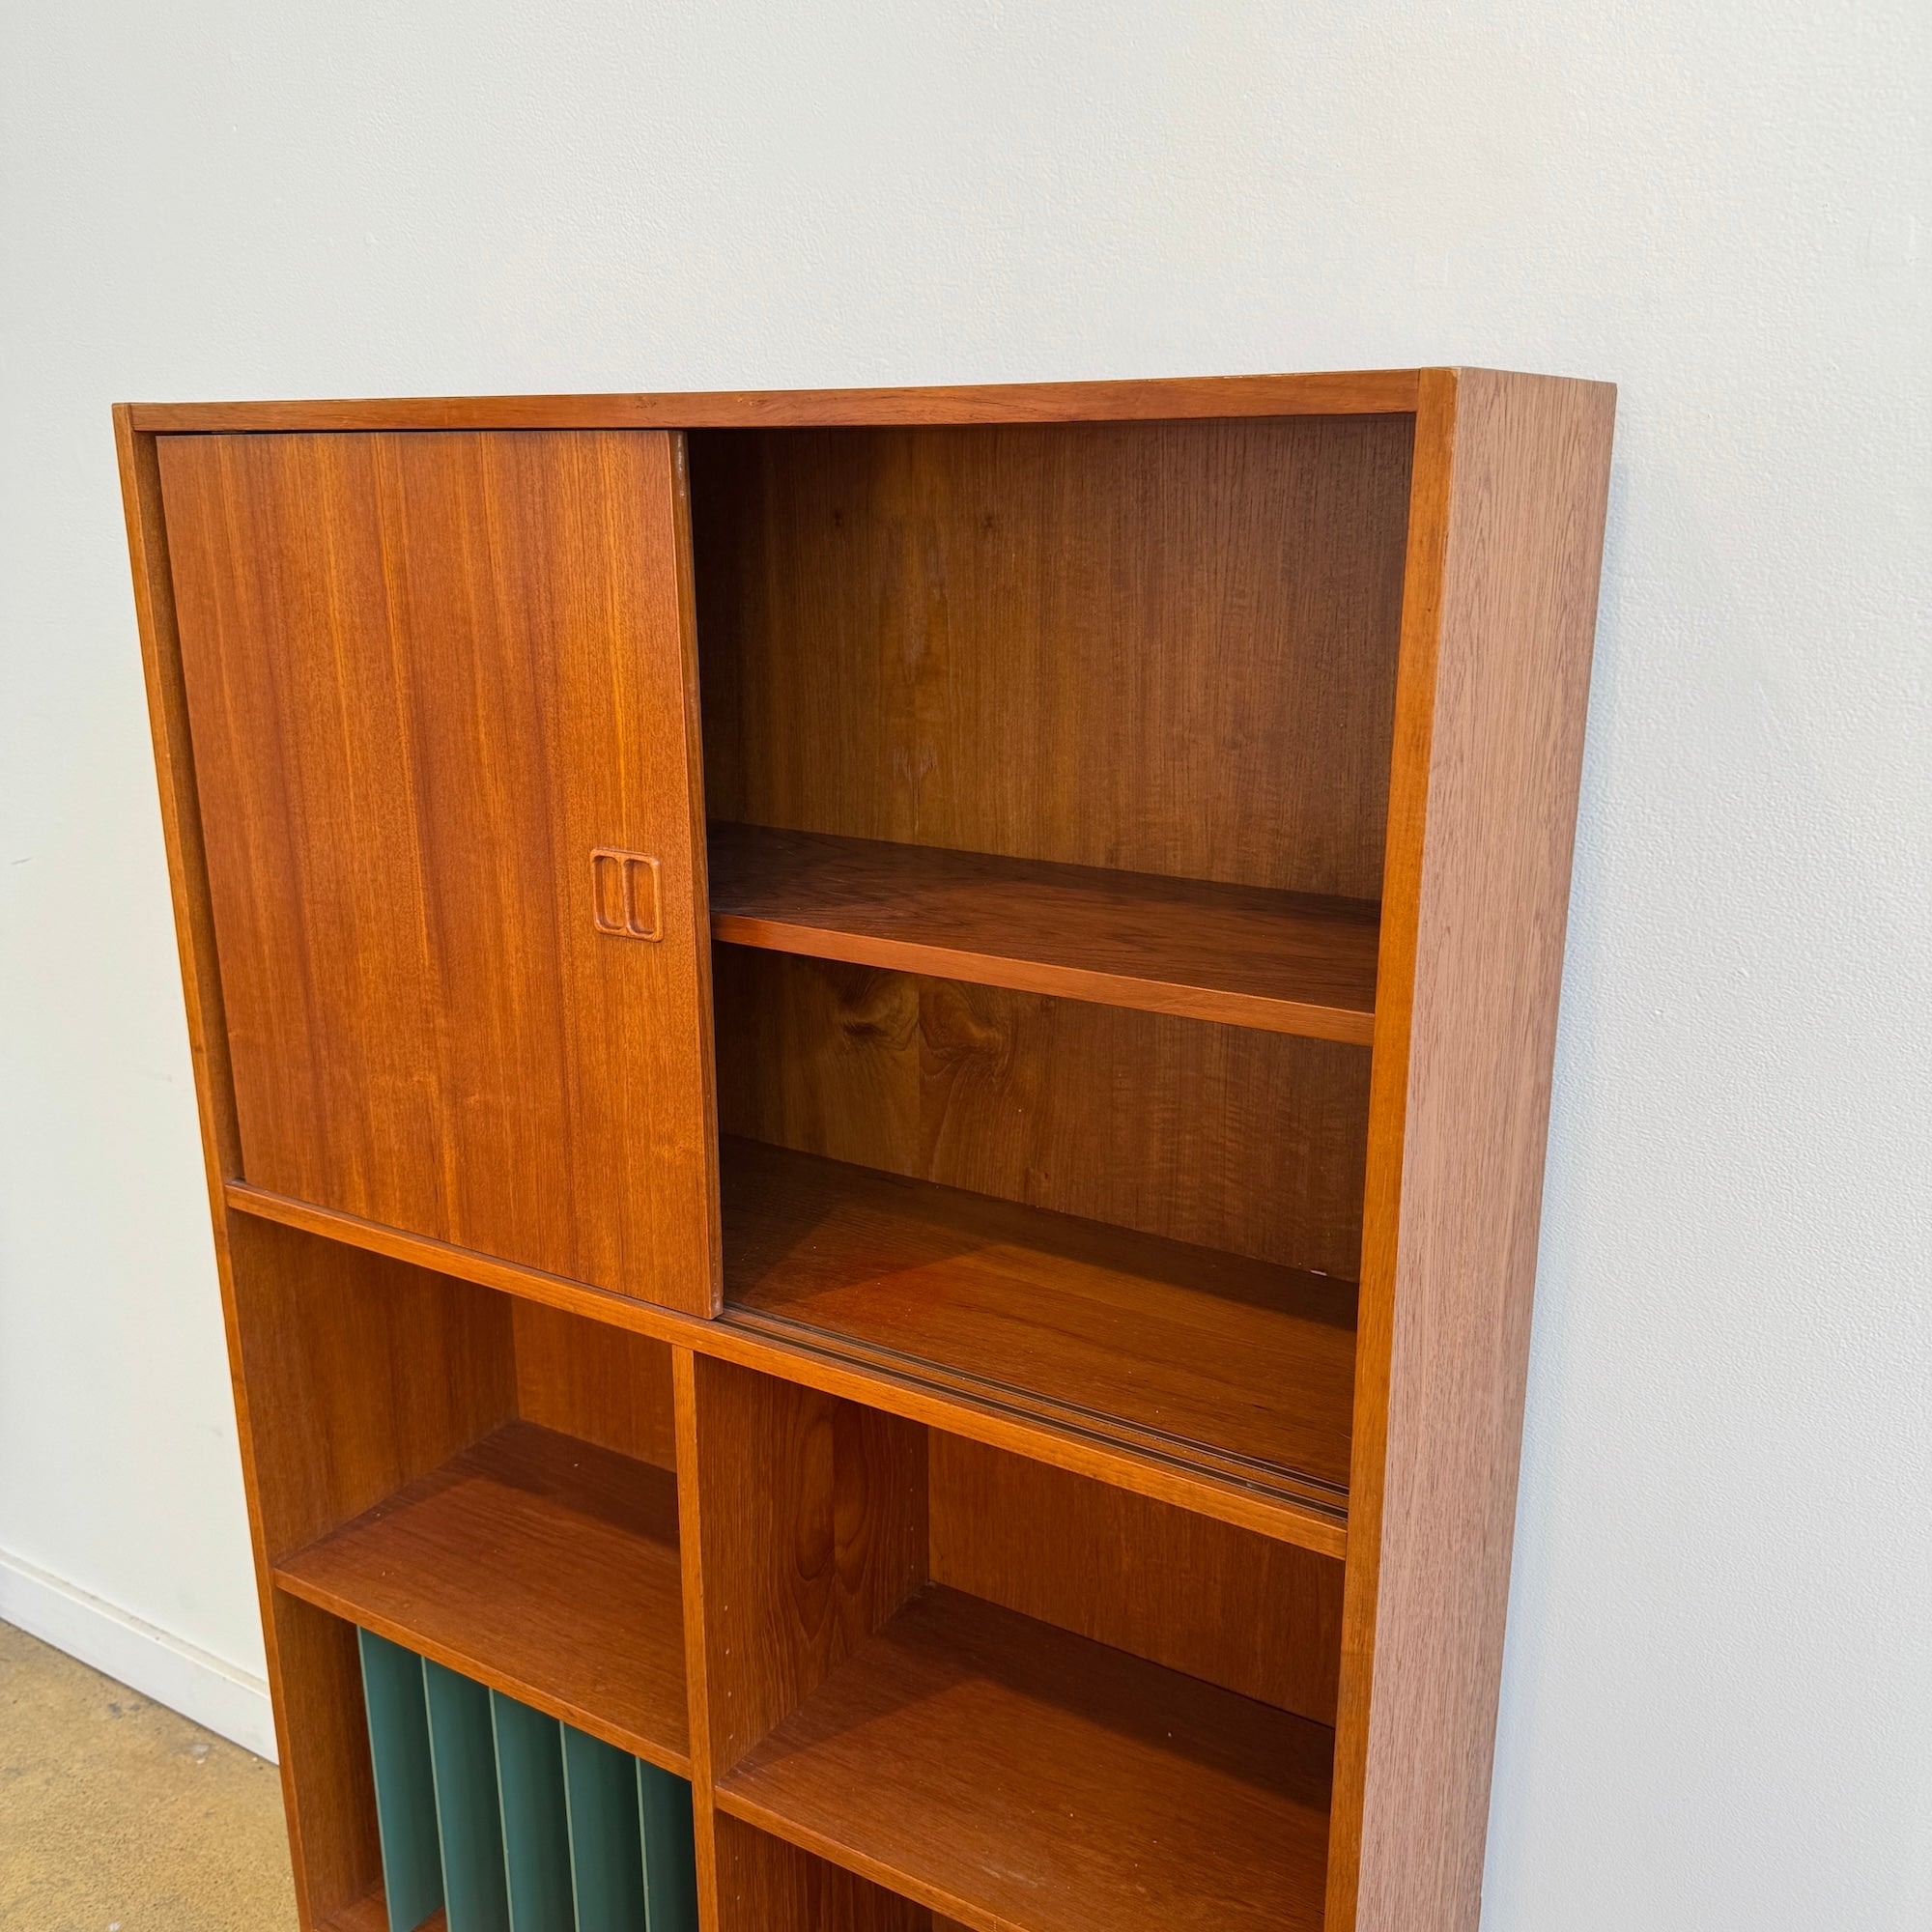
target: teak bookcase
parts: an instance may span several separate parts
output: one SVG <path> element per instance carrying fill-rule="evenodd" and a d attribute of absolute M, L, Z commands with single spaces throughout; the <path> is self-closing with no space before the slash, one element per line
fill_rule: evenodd
<path fill-rule="evenodd" d="M 976 1927 L 976 1932 L 1429 1932 L 1477 1923 L 1554 1031 L 1614 395 L 1582 382 L 1438 371 L 887 391 L 121 407 L 116 425 L 302 1925 L 349 1932 L 385 1922 L 355 1630 L 360 1626 L 692 1781 L 701 1921 L 712 1932 Z"/>

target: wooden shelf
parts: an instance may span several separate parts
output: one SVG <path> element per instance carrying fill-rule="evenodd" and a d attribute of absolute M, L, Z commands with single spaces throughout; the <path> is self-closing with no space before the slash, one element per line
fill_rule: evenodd
<path fill-rule="evenodd" d="M 1252 1481 L 1345 1503 L 1352 1409 L 1355 1292 L 1352 1285 L 1107 1225 L 728 1137 L 722 1144 L 724 1270 L 726 1310 L 737 1322 L 796 1336 L 964 1393 L 981 1395 Z"/>
<path fill-rule="evenodd" d="M 957 1592 L 929 1585 L 837 1667 L 800 1707 L 719 1782 L 719 1804 L 730 1813 L 985 1932 L 1279 1932 L 1321 1926 L 1333 1733 L 1324 1727 Z"/>
<path fill-rule="evenodd" d="M 682 1776 L 691 1773 L 675 1479 L 672 1473 L 534 1425 L 512 1422 L 347 1524 L 273 1566 L 277 1586 Z"/>
<path fill-rule="evenodd" d="M 726 942 L 1351 1043 L 1373 1040 L 1378 909 L 1365 902 L 869 840 L 714 822 L 708 833 L 713 938 Z"/>

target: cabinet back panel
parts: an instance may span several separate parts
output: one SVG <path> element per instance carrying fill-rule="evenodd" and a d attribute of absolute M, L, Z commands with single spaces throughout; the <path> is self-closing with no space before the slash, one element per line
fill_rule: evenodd
<path fill-rule="evenodd" d="M 1343 1565 L 1337 1560 L 934 1430 L 928 1435 L 929 1575 L 944 1584 L 1333 1726 L 1339 1663 Z"/>
<path fill-rule="evenodd" d="M 271 1561 L 341 1525 L 478 1439 L 516 1413 L 512 1321 L 508 1298 L 444 1275 L 248 1216 L 235 1215 L 228 1222 L 237 1342 L 251 1414 L 261 1535 Z"/>
<path fill-rule="evenodd" d="M 711 816 L 785 828 L 1379 899 L 1413 422 L 1406 415 L 998 427 L 695 432 L 691 440 L 707 800 Z"/>
<path fill-rule="evenodd" d="M 1370 1059 L 1359 1047 L 723 945 L 715 952 L 720 1122 L 724 1132 L 1352 1280 L 1359 1267 Z"/>
<path fill-rule="evenodd" d="M 677 443 L 666 434 L 555 434 L 163 438 L 159 457 L 245 1178 L 274 1192 L 699 1313 L 712 1312 L 715 1179 L 706 1042 L 688 555 Z M 605 846 L 656 857 L 663 938 L 649 943 L 598 930 L 591 853 Z"/>
<path fill-rule="evenodd" d="M 667 1469 L 675 1467 L 675 1425 L 670 1352 L 667 1343 L 518 1297 L 513 1304 L 518 1411 L 523 1419 Z"/>

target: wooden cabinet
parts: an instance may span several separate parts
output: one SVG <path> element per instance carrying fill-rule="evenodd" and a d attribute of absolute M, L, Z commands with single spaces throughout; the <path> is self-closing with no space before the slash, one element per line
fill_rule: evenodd
<path fill-rule="evenodd" d="M 367 1629 L 691 1783 L 705 1932 L 1472 1929 L 1479 1901 L 1554 1024 L 1613 404 L 1604 385 L 1473 370 L 1022 388 L 123 407 L 117 427 L 303 1925 L 348 1932 L 387 1922 L 355 1630 Z"/>

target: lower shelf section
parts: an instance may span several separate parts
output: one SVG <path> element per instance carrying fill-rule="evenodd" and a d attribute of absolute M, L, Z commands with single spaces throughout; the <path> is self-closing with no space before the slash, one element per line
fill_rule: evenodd
<path fill-rule="evenodd" d="M 672 1473 L 532 1424 L 509 1424 L 341 1528 L 274 1565 L 277 1586 L 679 1776 L 689 1776 L 689 1734 L 675 1481 Z"/>
<path fill-rule="evenodd" d="M 719 1782 L 718 1804 L 729 1813 L 983 1932 L 1320 1932 L 1322 1918 L 1333 1735 L 1327 1728 L 952 1590 L 928 1585 L 826 1678 L 810 1697 Z"/>
<path fill-rule="evenodd" d="M 1353 1394 L 1355 1289 L 1350 1284 L 1225 1253 L 728 1136 L 722 1145 L 724 1275 L 728 1313 L 736 1322 L 846 1350 L 854 1359 L 927 1378 L 1251 1482 L 1342 1508 L 1346 1503 Z"/>

